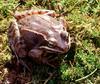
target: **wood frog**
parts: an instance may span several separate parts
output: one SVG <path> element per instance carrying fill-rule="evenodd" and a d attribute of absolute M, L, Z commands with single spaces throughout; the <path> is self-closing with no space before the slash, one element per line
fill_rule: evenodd
<path fill-rule="evenodd" d="M 49 65 L 53 67 L 56 67 L 51 60 L 58 56 L 57 54 L 62 54 L 67 53 L 67 52 L 70 48 L 70 36 L 68 32 L 66 30 L 66 26 L 63 24 L 65 24 L 63 20 L 58 20 L 56 17 L 57 14 L 53 11 L 49 10 L 29 10 L 31 11 L 27 11 L 21 12 L 23 13 L 18 12 L 14 14 L 14 18 L 15 18 L 11 23 L 8 30 L 8 37 L 9 45 L 14 55 L 18 58 L 30 57 L 31 58 L 37 63 L 41 64 L 45 64 Z M 49 59 L 51 55 L 53 56 L 52 59 Z"/>

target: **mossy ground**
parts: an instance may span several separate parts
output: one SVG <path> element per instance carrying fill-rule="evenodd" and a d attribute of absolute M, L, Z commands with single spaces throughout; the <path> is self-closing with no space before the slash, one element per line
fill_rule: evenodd
<path fill-rule="evenodd" d="M 74 38 L 75 50 L 71 53 L 74 53 L 75 54 L 69 54 L 70 58 L 73 55 L 74 55 L 75 59 L 75 64 L 71 66 L 66 63 L 66 59 L 67 55 L 65 57 L 64 63 L 63 61 L 61 65 L 57 70 L 58 74 L 59 72 L 59 77 L 55 78 L 55 77 L 50 79 L 49 82 L 49 84 L 58 84 L 57 80 L 58 81 L 59 79 L 59 84 L 70 84 L 68 83 L 74 84 L 78 83 L 79 84 L 93 84 L 98 82 L 99 80 L 100 82 L 100 1 L 98 0 L 57 0 L 26 0 L 26 4 L 19 7 L 18 9 L 19 11 L 29 9 L 34 9 L 38 8 L 43 9 L 51 9 L 56 11 L 57 13 L 62 14 L 63 14 L 64 19 L 65 18 L 69 25 L 68 31 L 70 32 L 72 38 Z M 2 80 L 4 76 L 5 72 L 4 64 L 8 61 L 10 60 L 11 56 L 10 50 L 8 46 L 7 37 L 7 30 L 9 26 L 10 21 L 13 17 L 10 15 L 9 11 L 12 11 L 14 8 L 18 3 L 18 1 L 16 0 L 0 0 L 0 80 Z M 95 70 L 96 70 L 94 74 L 83 80 L 76 82 L 77 79 L 82 78 L 94 71 Z M 37 69 L 36 73 L 40 75 L 42 71 L 43 72 L 46 73 L 45 70 L 48 72 L 49 67 L 46 70 L 44 65 L 44 69 L 43 69 L 39 71 L 37 67 Z M 38 81 L 39 76 L 38 75 L 32 75 L 33 81 L 31 82 Z M 40 73 L 37 73 L 38 72 Z"/>

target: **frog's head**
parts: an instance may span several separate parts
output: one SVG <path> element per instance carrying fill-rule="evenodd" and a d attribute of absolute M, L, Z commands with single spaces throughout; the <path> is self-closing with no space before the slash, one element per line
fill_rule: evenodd
<path fill-rule="evenodd" d="M 48 48 L 49 46 L 48 50 L 60 53 L 65 53 L 69 50 L 70 46 L 70 35 L 68 34 L 69 33 L 64 31 L 60 33 L 60 34 L 56 36 L 55 35 L 56 39 L 54 38 L 50 38 L 49 41 Z"/>
<path fill-rule="evenodd" d="M 51 27 L 48 31 L 48 34 L 46 39 L 48 40 L 48 45 L 46 46 L 41 46 L 41 48 L 43 48 L 47 50 L 47 51 L 61 53 L 66 53 L 69 49 L 71 44 L 70 40 L 70 36 L 68 32 L 66 30 L 65 26 L 62 22 L 58 21 L 57 23 L 51 25 Z"/>

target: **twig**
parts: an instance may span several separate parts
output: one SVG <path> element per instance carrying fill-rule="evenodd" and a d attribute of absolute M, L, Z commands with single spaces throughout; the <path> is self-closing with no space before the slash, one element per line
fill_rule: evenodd
<path fill-rule="evenodd" d="M 52 77 L 55 72 L 53 73 L 51 73 L 49 77 L 45 80 L 44 84 L 47 84 L 48 82 Z"/>
<path fill-rule="evenodd" d="M 13 12 L 14 14 L 15 12 L 20 5 L 20 3 L 19 3 L 14 7 Z"/>
<path fill-rule="evenodd" d="M 6 51 L 7 51 L 8 48 L 7 47 L 2 51 L 0 52 L 3 53 Z"/>
<path fill-rule="evenodd" d="M 31 70 L 24 61 L 20 59 L 21 64 L 30 72 L 31 72 Z"/>
<path fill-rule="evenodd" d="M 89 77 L 94 74 L 97 70 L 97 67 L 95 70 L 88 75 L 83 77 L 76 80 L 74 81 L 77 82 L 83 80 Z"/>
<path fill-rule="evenodd" d="M 11 10 L 7 10 L 13 17 L 17 9 L 20 5 L 20 3 L 16 5 L 12 10 L 11 12 Z"/>
<path fill-rule="evenodd" d="M 73 8 L 74 10 L 76 6 L 82 4 L 84 1 L 85 0 L 78 2 L 74 4 L 72 8 L 68 11 L 62 12 L 61 15 L 64 15 L 72 12 L 73 10 Z"/>

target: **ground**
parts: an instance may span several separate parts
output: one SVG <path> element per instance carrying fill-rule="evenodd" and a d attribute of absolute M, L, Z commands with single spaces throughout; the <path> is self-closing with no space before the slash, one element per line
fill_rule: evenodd
<path fill-rule="evenodd" d="M 16 10 L 19 11 L 31 9 L 47 9 L 54 10 L 64 18 L 69 26 L 69 28 L 67 29 L 70 34 L 73 41 L 72 42 L 72 46 L 69 52 L 65 56 L 63 61 L 60 66 L 56 69 L 51 68 L 47 66 L 43 65 L 42 66 L 38 65 L 32 66 L 33 67 L 32 69 L 33 71 L 30 75 L 29 71 L 25 71 L 27 69 L 23 69 L 24 71 L 20 72 L 19 76 L 17 77 L 22 78 L 24 78 L 25 81 L 26 80 L 25 75 L 30 79 L 26 81 L 27 83 L 25 84 L 47 84 L 48 81 L 48 84 L 95 84 L 100 84 L 100 1 L 98 0 L 53 0 L 20 0 L 20 2 L 17 1 L 19 0 L 1 0 L 0 3 L 0 82 L 2 82 L 5 80 L 5 76 L 9 71 L 7 67 L 7 63 L 11 60 L 11 54 L 10 50 L 8 46 L 7 31 L 10 23 L 13 18 L 11 15 L 11 13 L 18 4 L 21 3 L 20 7 Z M 75 64 L 72 64 L 66 62 L 71 59 L 72 56 L 72 59 L 74 55 Z M 17 73 L 11 72 L 15 74 Z M 53 75 L 52 77 L 52 73 L 54 73 Z M 24 3 L 22 2 L 25 1 Z"/>

